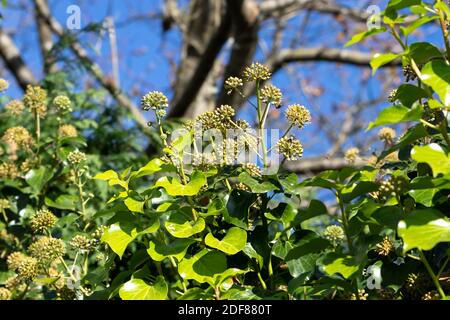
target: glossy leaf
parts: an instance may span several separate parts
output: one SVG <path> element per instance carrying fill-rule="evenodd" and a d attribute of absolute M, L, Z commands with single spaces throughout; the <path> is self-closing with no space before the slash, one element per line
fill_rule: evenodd
<path fill-rule="evenodd" d="M 422 68 L 421 73 L 422 73 L 421 78 L 422 82 L 433 88 L 433 89 L 438 95 L 441 100 L 445 106 L 450 106 L 450 67 L 442 60 L 433 60 L 428 63 Z"/>
<path fill-rule="evenodd" d="M 335 253 L 329 253 L 321 260 L 323 269 L 328 275 L 332 275 L 336 273 L 340 274 L 347 279 L 351 277 L 356 274 L 361 267 L 361 262 L 356 261 L 354 257 Z"/>
<path fill-rule="evenodd" d="M 205 228 L 205 220 L 200 217 L 196 220 L 191 216 L 189 216 L 188 209 L 183 209 L 170 214 L 169 219 L 165 223 L 165 227 L 168 232 L 173 236 L 177 238 L 187 238 L 197 233 L 202 232 Z"/>
<path fill-rule="evenodd" d="M 375 121 L 369 124 L 368 129 L 371 129 L 378 126 L 390 124 L 395 124 L 405 122 L 413 121 L 417 121 L 421 119 L 422 113 L 422 109 L 423 108 L 419 107 L 412 109 L 407 108 L 403 106 L 396 105 L 387 108 L 381 111 Z"/>
<path fill-rule="evenodd" d="M 372 68 L 372 74 L 375 74 L 378 69 L 382 66 L 387 64 L 400 57 L 400 54 L 387 53 L 385 54 L 378 54 L 374 55 L 374 56 L 370 62 L 370 64 Z"/>
<path fill-rule="evenodd" d="M 278 190 L 278 187 L 267 181 L 262 182 L 258 182 L 256 179 L 251 176 L 246 172 L 244 172 L 239 175 L 239 181 L 249 187 L 253 193 L 266 193 L 270 191 Z"/>
<path fill-rule="evenodd" d="M 184 258 L 188 248 L 191 244 L 196 241 L 189 239 L 175 239 L 175 240 L 167 244 L 155 241 L 150 241 L 147 251 L 151 258 L 155 261 L 161 261 L 168 257 L 173 257 L 180 261 Z"/>
<path fill-rule="evenodd" d="M 164 300 L 167 298 L 168 290 L 168 286 L 163 276 L 158 276 L 154 284 L 152 285 L 147 284 L 144 280 L 140 279 L 132 279 L 127 282 L 123 284 L 119 291 L 120 298 L 123 300 Z"/>
<path fill-rule="evenodd" d="M 195 172 L 191 177 L 190 181 L 185 185 L 181 183 L 178 179 L 173 177 L 169 178 L 170 177 L 165 176 L 157 180 L 154 187 L 163 187 L 169 195 L 174 196 L 192 196 L 196 195 L 205 184 L 206 182 L 206 178 L 203 173 L 199 172 Z"/>
<path fill-rule="evenodd" d="M 231 227 L 227 232 L 225 236 L 222 240 L 219 240 L 210 233 L 209 232 L 205 238 L 205 244 L 210 247 L 217 249 L 228 254 L 233 255 L 241 251 L 245 247 L 247 240 L 247 232 L 244 230 L 237 227 Z"/>
<path fill-rule="evenodd" d="M 215 275 L 220 274 L 226 271 L 227 267 L 227 263 L 225 254 L 221 252 L 204 249 L 190 258 L 186 258 L 181 261 L 178 266 L 178 271 L 180 275 L 183 279 L 190 280 L 190 279 L 195 280 L 201 283 L 212 281 Z"/>
<path fill-rule="evenodd" d="M 439 242 L 450 242 L 450 221 L 437 210 L 431 209 L 425 209 L 421 210 L 416 210 L 407 215 L 405 219 L 399 222 L 398 227 L 398 234 L 403 240 L 403 251 L 406 252 L 412 249 L 416 248 L 424 250 L 430 250 L 436 246 Z"/>
<path fill-rule="evenodd" d="M 423 162 L 428 164 L 431 168 L 435 177 L 440 174 L 444 174 L 450 173 L 450 159 L 444 151 L 438 144 L 433 143 L 426 146 L 416 146 L 412 149 L 411 154 L 412 159 L 418 162 Z"/>

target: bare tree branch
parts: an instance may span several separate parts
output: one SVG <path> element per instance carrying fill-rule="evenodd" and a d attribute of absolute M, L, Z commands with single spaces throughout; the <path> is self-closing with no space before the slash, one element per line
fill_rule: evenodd
<path fill-rule="evenodd" d="M 237 1 L 230 1 L 229 6 L 232 11 L 233 35 L 234 41 L 232 50 L 225 71 L 224 78 L 224 82 L 228 77 L 241 74 L 246 66 L 250 64 L 255 52 L 258 40 L 258 33 L 259 25 L 258 20 L 259 10 L 257 4 L 252 0 L 241 0 Z M 230 105 L 235 105 L 240 99 L 238 94 L 228 95 L 223 83 L 221 87 L 221 91 L 218 100 L 217 105 L 227 104 Z"/>
<path fill-rule="evenodd" d="M 310 158 L 306 158 L 301 160 L 295 161 L 286 162 L 284 166 L 287 170 L 297 173 L 311 174 L 315 174 L 323 171 L 330 170 L 338 170 L 347 167 L 359 167 L 364 166 L 368 162 L 361 160 L 359 160 L 352 164 L 351 164 L 344 158 L 334 158 L 330 159 L 322 157 L 312 157 Z"/>
<path fill-rule="evenodd" d="M 283 67 L 284 64 L 295 62 L 324 61 L 349 64 L 351 65 L 369 67 L 374 54 L 351 50 L 318 47 L 320 48 L 284 49 L 267 62 L 267 64 L 271 69 L 274 72 Z M 383 66 L 385 67 L 401 65 L 401 60 L 395 60 Z"/>
<path fill-rule="evenodd" d="M 366 22 L 369 14 L 359 9 L 344 7 L 333 2 L 321 0 L 268 0 L 261 3 L 260 8 L 262 16 L 266 19 L 273 17 L 274 13 L 290 14 L 303 9 L 307 9 L 327 14 L 347 16 L 356 21 L 361 22 Z"/>
<path fill-rule="evenodd" d="M 15 45 L 12 39 L 0 28 L 0 54 L 5 64 L 15 78 L 20 87 L 24 90 L 26 90 L 26 87 L 30 84 L 34 84 L 37 82 L 32 72 L 24 62 L 20 54 L 19 49 Z"/>
<path fill-rule="evenodd" d="M 99 66 L 93 61 L 89 57 L 87 53 L 81 45 L 76 41 L 72 41 L 70 44 L 71 51 L 76 55 L 78 59 L 84 63 L 88 70 L 101 85 L 115 98 L 118 103 L 128 109 L 134 117 L 137 122 L 142 128 L 147 129 L 147 121 L 139 110 L 127 96 L 112 82 L 107 80 L 104 76 Z M 48 8 L 43 4 L 44 0 L 34 0 L 37 11 L 39 15 L 48 25 L 53 32 L 60 37 L 64 37 L 65 33 L 63 28 L 59 23 L 59 22 L 52 17 Z"/>
<path fill-rule="evenodd" d="M 211 71 L 217 57 L 229 36 L 231 25 L 231 14 L 230 7 L 228 4 L 225 13 L 222 15 L 220 24 L 211 37 L 204 51 L 201 55 L 193 72 L 189 79 L 185 82 L 185 86 L 182 87 L 179 95 L 174 97 L 173 105 L 169 113 L 169 117 L 182 117 L 197 95 Z M 234 1 L 232 0 L 228 0 L 227 3 Z"/>
<path fill-rule="evenodd" d="M 56 71 L 55 59 L 50 54 L 51 50 L 53 46 L 52 31 L 48 25 L 41 17 L 37 12 L 36 7 L 35 8 L 35 19 L 37 27 L 42 58 L 43 60 L 43 70 L 45 74 L 51 73 Z M 43 7 L 44 7 L 49 11 L 48 3 L 47 0 L 42 0 L 41 2 Z"/>

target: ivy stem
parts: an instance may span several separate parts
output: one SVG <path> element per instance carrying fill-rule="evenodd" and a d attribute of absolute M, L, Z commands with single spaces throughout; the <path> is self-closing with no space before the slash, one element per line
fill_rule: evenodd
<path fill-rule="evenodd" d="M 350 237 L 349 230 L 349 226 L 347 214 L 346 214 L 343 202 L 342 201 L 342 197 L 340 192 L 338 190 L 336 194 L 341 213 L 344 230 L 347 240 L 348 246 L 351 253 L 353 250 L 353 245 Z"/>
<path fill-rule="evenodd" d="M 423 252 L 419 248 L 419 253 L 421 261 L 422 261 L 426 268 L 429 274 L 429 275 L 432 279 L 432 280 L 436 287 L 442 299 L 445 299 L 446 296 L 441 286 L 437 277 L 434 273 L 425 256 Z"/>
<path fill-rule="evenodd" d="M 447 121 L 445 117 L 441 122 L 439 126 L 439 130 L 443 137 L 446 142 L 447 146 L 450 147 L 450 139 L 448 135 L 447 126 Z"/>
<path fill-rule="evenodd" d="M 262 277 L 260 272 L 257 273 L 258 277 L 258 278 L 264 290 L 267 290 L 267 286 L 265 282 Z"/>
<path fill-rule="evenodd" d="M 36 109 L 34 110 L 35 124 L 35 130 L 36 136 L 37 150 L 36 154 L 39 165 L 40 163 L 40 151 L 39 153 L 40 145 L 40 138 L 41 134 L 40 123 L 40 117 Z"/>
<path fill-rule="evenodd" d="M 444 42 L 446 49 L 447 60 L 449 60 L 450 62 L 450 44 L 448 38 L 449 33 L 446 26 L 443 10 L 437 9 L 437 11 L 439 18 L 441 28 Z M 441 3 L 443 1 L 441 0 L 437 0 L 437 3 Z"/>
<path fill-rule="evenodd" d="M 183 288 L 183 291 L 186 292 L 187 290 L 187 288 L 185 284 L 184 280 L 178 272 L 178 268 L 177 264 L 175 260 L 171 255 L 169 258 L 169 259 L 173 268 L 175 272 L 179 278 Z"/>
<path fill-rule="evenodd" d="M 264 168 L 267 167 L 267 152 L 265 144 L 265 135 L 264 128 L 265 122 L 263 118 L 261 107 L 260 85 L 260 81 L 258 79 L 256 82 L 256 89 L 257 107 L 258 121 L 259 137 L 261 141 L 263 157 L 263 164 Z"/>
<path fill-rule="evenodd" d="M 83 185 L 81 179 L 81 177 L 77 169 L 74 170 L 75 174 L 76 183 L 78 190 L 79 198 L 81 209 L 81 211 L 82 215 L 85 220 L 87 219 L 86 213 L 85 200 L 83 194 Z"/>
<path fill-rule="evenodd" d="M 445 261 L 443 265 L 441 267 L 436 276 L 439 280 L 439 278 L 447 265 L 450 260 L 450 256 L 448 256 Z"/>

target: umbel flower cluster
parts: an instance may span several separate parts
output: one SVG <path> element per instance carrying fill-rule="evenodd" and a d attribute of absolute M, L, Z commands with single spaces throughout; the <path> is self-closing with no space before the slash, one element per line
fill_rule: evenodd
<path fill-rule="evenodd" d="M 228 94 L 236 93 L 245 98 L 243 90 L 247 83 L 256 81 L 256 103 L 249 102 L 257 108 L 256 130 L 246 121 L 241 119 L 235 120 L 236 111 L 231 105 L 222 105 L 213 110 L 205 112 L 186 124 L 187 130 L 192 130 L 194 138 L 203 137 L 207 134 L 211 134 L 212 147 L 203 153 L 202 144 L 192 151 L 192 163 L 194 167 L 208 168 L 212 166 L 241 165 L 248 168 L 248 164 L 256 165 L 260 160 L 265 168 L 268 164 L 268 159 L 269 150 L 274 149 L 287 160 L 297 160 L 303 156 L 303 147 L 301 143 L 290 131 L 295 128 L 301 129 L 311 122 L 311 115 L 308 109 L 304 106 L 297 104 L 287 106 L 285 114 L 288 125 L 288 129 L 281 136 L 280 140 L 273 142 L 270 149 L 267 148 L 265 137 L 266 122 L 269 117 L 271 106 L 279 110 L 283 105 L 283 95 L 280 89 L 272 84 L 263 84 L 271 78 L 271 71 L 265 66 L 259 63 L 254 63 L 250 66 L 246 67 L 241 77 L 235 76 L 227 78 L 224 85 Z M 142 97 L 141 104 L 143 110 L 154 110 L 157 121 L 164 144 L 167 136 L 160 121 L 165 114 L 169 104 L 166 96 L 158 91 L 153 91 Z M 165 155 L 174 163 L 178 161 L 171 153 Z M 254 157 L 244 156 L 249 152 L 253 152 Z M 217 132 L 221 135 L 220 139 L 217 138 Z M 235 133 L 230 137 L 230 132 Z"/>

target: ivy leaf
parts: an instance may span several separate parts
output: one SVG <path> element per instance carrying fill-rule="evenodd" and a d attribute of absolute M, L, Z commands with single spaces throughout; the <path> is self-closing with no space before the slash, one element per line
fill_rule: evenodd
<path fill-rule="evenodd" d="M 122 259 L 123 254 L 129 243 L 130 243 L 137 237 L 138 233 L 134 228 L 130 234 L 127 233 L 122 230 L 119 224 L 113 224 L 104 232 L 100 240 L 107 243 L 112 250 Z"/>
<path fill-rule="evenodd" d="M 235 227 L 231 227 L 227 232 L 225 236 L 222 240 L 219 240 L 210 233 L 209 232 L 205 238 L 205 244 L 210 247 L 217 249 L 223 252 L 228 254 L 233 255 L 243 250 L 246 244 L 247 240 L 247 233 L 245 230 Z"/>
<path fill-rule="evenodd" d="M 412 149 L 411 154 L 412 159 L 418 162 L 423 162 L 428 164 L 431 168 L 435 177 L 440 173 L 444 174 L 450 173 L 450 160 L 448 156 L 440 146 L 435 143 L 425 146 L 416 146 Z"/>
<path fill-rule="evenodd" d="M 128 190 L 128 182 L 122 180 L 116 172 L 112 170 L 109 170 L 98 174 L 93 178 L 99 180 L 107 181 L 109 186 L 119 185 L 122 187 L 126 190 Z"/>
<path fill-rule="evenodd" d="M 409 25 L 410 26 L 404 27 L 400 27 L 401 30 L 404 36 L 407 37 L 418 28 L 423 25 L 428 23 L 439 18 L 437 17 L 439 16 L 435 15 L 433 16 L 423 16 L 419 18 Z"/>
<path fill-rule="evenodd" d="M 123 284 L 119 291 L 119 295 L 122 300 L 166 300 L 168 292 L 168 287 L 164 277 L 158 276 L 154 284 L 152 285 L 147 284 L 144 280 L 140 279 L 132 279 L 127 282 Z"/>
<path fill-rule="evenodd" d="M 226 211 L 224 211 L 224 217 L 225 221 L 241 228 L 247 230 L 248 224 L 247 220 L 249 209 L 256 199 L 256 197 L 254 194 L 241 190 L 233 189 L 228 197 L 226 208 Z"/>
<path fill-rule="evenodd" d="M 422 68 L 421 73 L 421 81 L 433 88 L 433 89 L 438 95 L 445 106 L 450 106 L 450 67 L 442 60 L 434 60 L 429 62 Z"/>
<path fill-rule="evenodd" d="M 388 18 L 395 19 L 397 16 L 397 11 L 405 8 L 421 4 L 421 0 L 390 0 L 385 11 L 385 16 L 390 17 Z"/>
<path fill-rule="evenodd" d="M 436 246 L 439 242 L 450 242 L 450 223 L 448 219 L 437 210 L 431 209 L 423 209 L 421 210 L 414 210 L 403 220 L 398 223 L 398 234 L 403 240 L 403 250 L 405 253 L 410 250 L 416 248 L 423 250 L 430 250 Z"/>
<path fill-rule="evenodd" d="M 185 207 L 178 211 L 172 212 L 169 217 L 169 218 L 165 223 L 165 227 L 168 232 L 173 236 L 177 238 L 187 238 L 197 233 L 202 232 L 205 228 L 205 220 L 200 217 L 196 220 L 194 220 L 190 212 L 191 208 Z"/>
<path fill-rule="evenodd" d="M 362 263 L 357 261 L 354 257 L 336 253 L 333 252 L 328 254 L 321 260 L 324 272 L 330 275 L 337 273 L 341 274 L 345 279 L 348 279 L 357 273 L 358 271 L 363 265 Z"/>
<path fill-rule="evenodd" d="M 47 168 L 42 166 L 41 168 L 35 169 L 30 170 L 25 176 L 25 179 L 28 184 L 31 188 L 35 194 L 39 194 L 45 185 L 52 177 L 53 176 L 52 171 Z"/>
<path fill-rule="evenodd" d="M 386 32 L 386 28 L 384 27 L 380 27 L 382 28 L 374 28 L 368 31 L 362 32 L 355 35 L 345 44 L 345 47 L 347 47 L 357 43 L 365 39 L 366 38 L 377 34 Z"/>
<path fill-rule="evenodd" d="M 418 203 L 423 204 L 423 205 L 428 207 L 432 206 L 434 197 L 439 190 L 434 188 L 432 189 L 412 190 L 411 189 L 408 193 L 412 196 L 416 203 Z"/>
<path fill-rule="evenodd" d="M 417 64 L 424 64 L 433 59 L 442 59 L 442 53 L 436 47 L 431 44 L 427 42 L 419 42 L 412 44 L 409 48 L 409 53 L 412 59 L 414 59 Z"/>
<path fill-rule="evenodd" d="M 379 185 L 373 182 L 367 181 L 361 181 L 358 183 L 356 183 L 347 187 L 342 190 L 343 200 L 345 203 L 349 203 L 354 199 L 362 195 L 366 194 L 370 192 L 376 191 L 379 189 Z"/>
<path fill-rule="evenodd" d="M 428 96 L 427 92 L 422 88 L 409 84 L 401 84 L 397 90 L 395 97 L 397 99 L 401 102 L 403 106 L 405 106 L 409 108 L 413 105 L 413 103 L 417 101 L 421 98 L 427 98 Z"/>
<path fill-rule="evenodd" d="M 173 257 L 180 261 L 182 260 L 186 253 L 188 248 L 191 244 L 195 242 L 194 240 L 190 239 L 176 239 L 168 244 L 163 243 L 154 241 L 150 241 L 147 251 L 151 258 L 155 261 L 161 261 L 168 257 Z"/>
<path fill-rule="evenodd" d="M 279 190 L 278 187 L 267 181 L 265 181 L 261 183 L 252 177 L 246 172 L 242 172 L 238 177 L 239 181 L 240 182 L 246 185 L 250 188 L 253 193 L 266 193 L 270 191 Z"/>
<path fill-rule="evenodd" d="M 375 121 L 370 123 L 368 127 L 368 130 L 378 126 L 389 124 L 395 124 L 405 122 L 413 121 L 417 121 L 421 119 L 423 109 L 419 106 L 413 109 L 410 109 L 404 106 L 395 105 L 387 108 L 381 111 Z"/>
<path fill-rule="evenodd" d="M 191 279 L 201 283 L 212 281 L 215 275 L 220 274 L 226 271 L 227 267 L 227 262 L 225 254 L 221 252 L 204 249 L 190 258 L 186 259 L 186 258 L 181 261 L 178 266 L 178 272 L 183 279 L 189 280 Z"/>
<path fill-rule="evenodd" d="M 68 194 L 63 194 L 58 196 L 55 200 L 53 200 L 47 197 L 45 199 L 45 204 L 50 207 L 56 208 L 64 210 L 70 210 L 75 208 L 78 201 L 79 200 L 77 196 Z"/>
<path fill-rule="evenodd" d="M 292 173 L 287 176 L 287 177 L 283 179 L 279 179 L 279 182 L 283 188 L 285 192 L 286 193 L 296 195 L 300 195 L 303 188 L 299 187 L 298 178 L 297 174 L 293 173 Z"/>
<path fill-rule="evenodd" d="M 131 215 L 124 215 L 123 217 L 110 219 L 116 222 L 111 225 L 108 228 L 103 234 L 100 241 L 107 243 L 114 252 L 121 258 L 127 247 L 134 239 L 140 235 L 154 232 L 158 230 L 160 225 L 159 220 L 157 216 L 153 216 L 150 222 L 148 227 L 140 231 L 133 223 L 134 222 L 127 221 Z M 125 222 L 117 222 L 114 220 L 125 220 Z"/>
<path fill-rule="evenodd" d="M 119 179 L 119 178 L 118 174 L 114 171 L 113 170 L 109 170 L 102 173 L 99 173 L 94 176 L 94 179 L 102 180 L 107 181 L 113 179 Z"/>
<path fill-rule="evenodd" d="M 124 201 L 124 203 L 129 210 L 133 212 L 145 213 L 144 212 L 144 207 L 145 201 L 140 201 L 135 199 L 131 197 L 127 197 Z"/>
<path fill-rule="evenodd" d="M 322 251 L 326 249 L 330 246 L 330 242 L 324 239 L 320 238 L 314 238 L 309 241 L 301 244 L 298 246 L 292 248 L 287 254 L 285 258 L 286 261 L 294 260 L 302 257 L 303 256 L 313 253 L 317 253 Z"/>
<path fill-rule="evenodd" d="M 370 64 L 372 68 L 372 75 L 374 75 L 378 69 L 382 66 L 387 64 L 400 57 L 401 55 L 399 54 L 388 53 L 384 54 L 375 54 L 371 61 L 370 60 Z"/>
<path fill-rule="evenodd" d="M 149 162 L 143 167 L 138 170 L 131 173 L 130 178 L 131 179 L 136 179 L 145 176 L 151 175 L 155 173 L 160 171 L 162 168 L 163 162 L 159 158 L 155 158 Z"/>
<path fill-rule="evenodd" d="M 169 195 L 174 196 L 192 196 L 196 195 L 205 184 L 206 182 L 206 178 L 204 174 L 200 172 L 195 172 L 191 177 L 190 181 L 185 185 L 181 184 L 175 177 L 170 178 L 165 176 L 157 180 L 154 187 L 163 187 Z"/>

